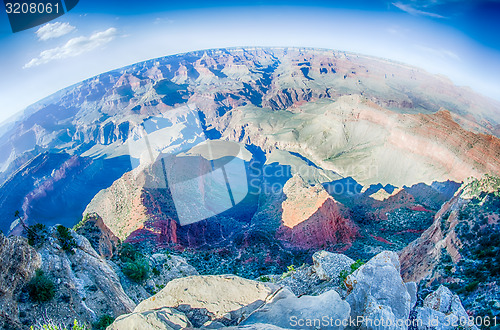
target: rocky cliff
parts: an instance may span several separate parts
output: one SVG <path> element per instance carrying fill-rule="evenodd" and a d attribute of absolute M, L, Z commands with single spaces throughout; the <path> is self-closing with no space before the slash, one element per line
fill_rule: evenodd
<path fill-rule="evenodd" d="M 464 301 L 464 305 L 477 315 L 488 315 L 492 317 L 498 315 L 499 311 L 495 304 L 500 294 L 495 283 L 498 279 L 500 267 L 500 261 L 498 255 L 499 230 L 498 226 L 499 196 L 500 180 L 496 177 L 486 176 L 481 179 L 472 179 L 465 182 L 450 201 L 444 204 L 440 211 L 436 215 L 433 224 L 416 240 L 410 244 L 401 252 L 400 257 L 402 268 L 402 275 L 405 280 L 419 282 L 431 289 L 441 284 L 457 290 Z"/>
<path fill-rule="evenodd" d="M 21 237 L 6 238 L 3 234 L 0 233 L 0 307 L 0 328 L 5 329 L 14 328 L 22 326 L 19 319 L 19 310 L 16 297 L 28 281 L 29 281 L 41 264 L 41 256 L 28 244 L 27 240 Z"/>

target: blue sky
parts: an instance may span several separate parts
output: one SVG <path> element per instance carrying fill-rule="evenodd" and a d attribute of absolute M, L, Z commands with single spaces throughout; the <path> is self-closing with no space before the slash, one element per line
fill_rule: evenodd
<path fill-rule="evenodd" d="M 73 10 L 50 23 L 12 34 L 5 11 L 0 13 L 0 122 L 31 104 L 58 90 L 100 73 L 151 58 L 200 49 L 239 46 L 294 46 L 317 47 L 350 51 L 392 59 L 421 67 L 433 73 L 443 74 L 459 85 L 469 86 L 481 93 L 500 100 L 500 21 L 500 1 L 419 0 L 371 1 L 352 0 L 348 1 L 186 1 L 182 2 L 113 0 L 102 1 L 81 0 Z"/>

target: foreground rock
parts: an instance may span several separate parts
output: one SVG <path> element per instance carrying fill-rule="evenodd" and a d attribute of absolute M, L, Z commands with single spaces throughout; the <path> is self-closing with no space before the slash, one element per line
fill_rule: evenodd
<path fill-rule="evenodd" d="M 191 326 L 191 323 L 184 313 L 167 307 L 143 312 L 136 312 L 123 315 L 117 318 L 112 325 L 107 328 L 107 330 L 164 330 L 183 329 Z"/>
<path fill-rule="evenodd" d="M 237 329 L 273 329 L 277 328 L 324 329 L 336 329 L 353 328 L 352 320 L 357 320 L 361 317 L 372 322 L 354 324 L 354 328 L 371 329 L 390 329 L 406 329 L 411 308 L 415 305 L 417 288 L 415 283 L 403 283 L 400 274 L 400 267 L 397 254 L 387 251 L 380 253 L 347 277 L 344 283 L 347 287 L 347 296 L 344 301 L 337 291 L 344 291 L 332 282 L 339 280 L 339 273 L 343 270 L 352 270 L 349 258 L 322 251 L 314 255 L 315 265 L 292 270 L 285 274 L 274 284 L 249 280 L 231 275 L 207 276 L 193 276 L 172 280 L 157 294 L 139 304 L 132 313 L 119 318 L 111 329 L 118 329 L 120 324 L 134 323 L 144 319 L 146 329 L 161 320 L 166 315 L 173 315 L 157 329 L 167 329 L 186 326 L 188 320 L 193 327 L 215 328 L 230 327 Z M 311 295 L 301 294 L 298 298 L 294 291 L 311 291 Z M 326 280 L 319 280 L 320 275 Z M 163 308 L 169 308 L 164 313 Z"/>
<path fill-rule="evenodd" d="M 466 312 L 457 294 L 453 294 L 446 286 L 441 285 L 437 290 L 427 296 L 423 303 L 423 307 L 416 308 L 417 314 L 417 319 L 422 323 L 417 327 L 420 329 L 426 329 L 430 327 L 433 327 L 438 330 L 443 330 L 454 329 L 461 325 L 461 328 L 470 329 L 478 329 L 474 324 L 469 324 L 469 316 Z"/>
<path fill-rule="evenodd" d="M 28 244 L 27 240 L 21 237 L 15 237 L 7 238 L 0 232 L 0 329 L 10 329 L 20 327 L 16 297 L 21 288 L 27 283 L 41 264 L 41 256 Z"/>
<path fill-rule="evenodd" d="M 221 275 L 217 276 L 194 276 L 172 280 L 159 293 L 137 305 L 134 312 L 143 312 L 163 307 L 173 307 L 185 312 L 189 317 L 194 326 L 198 326 L 215 321 L 228 325 L 239 321 L 264 304 L 268 298 L 279 288 L 274 285 L 245 279 L 230 275 Z"/>
<path fill-rule="evenodd" d="M 351 308 L 351 318 L 356 319 L 361 316 L 366 320 L 378 320 L 384 323 L 388 329 L 406 329 L 407 327 L 404 323 L 408 320 L 411 306 L 411 297 L 405 284 L 401 278 L 398 256 L 395 252 L 384 251 L 373 258 L 346 278 L 346 283 L 349 293 L 346 299 Z M 367 329 L 377 329 L 374 321 L 373 324 L 364 323 L 363 325 L 359 324 Z"/>
<path fill-rule="evenodd" d="M 312 257 L 313 261 L 313 269 L 320 279 L 329 281 L 332 280 L 337 281 L 341 272 L 349 268 L 355 261 L 348 257 L 342 254 L 331 253 L 326 251 L 319 251 L 314 253 Z"/>
<path fill-rule="evenodd" d="M 296 296 L 309 295 L 319 295 L 330 290 L 334 289 L 344 296 L 345 292 L 340 282 L 340 273 L 343 271 L 350 271 L 350 267 L 354 262 L 352 259 L 344 255 L 325 251 L 318 251 L 312 255 L 313 265 L 309 266 L 304 265 L 293 271 L 290 271 L 280 276 L 267 276 L 274 280 L 276 284 L 289 288 Z"/>
<path fill-rule="evenodd" d="M 342 300 L 338 293 L 333 290 L 328 291 L 318 296 L 303 296 L 298 298 L 289 290 L 285 288 L 275 295 L 271 301 L 261 308 L 252 314 L 241 324 L 245 325 L 258 324 L 262 323 L 285 328 L 310 328 L 333 329 L 343 329 L 346 327 L 342 324 L 347 324 L 350 312 L 350 308 L 348 303 Z"/>

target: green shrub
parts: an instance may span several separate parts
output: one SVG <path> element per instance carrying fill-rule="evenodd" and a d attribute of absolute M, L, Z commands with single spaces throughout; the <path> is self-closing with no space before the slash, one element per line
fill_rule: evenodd
<path fill-rule="evenodd" d="M 119 253 L 119 257 L 122 262 L 133 262 L 137 260 L 137 259 L 141 259 L 144 258 L 144 255 L 138 251 L 137 250 L 132 244 L 128 243 L 122 243 L 120 247 Z"/>
<path fill-rule="evenodd" d="M 287 272 L 285 272 L 281 275 L 281 279 L 283 279 L 292 275 L 296 270 L 295 271 L 295 267 L 294 265 L 291 265 L 287 266 Z"/>
<path fill-rule="evenodd" d="M 42 324 L 38 324 L 30 327 L 30 330 L 89 330 L 87 327 L 82 324 L 79 324 L 77 320 L 75 318 L 73 326 L 69 328 L 66 327 L 55 323 L 53 321 L 49 321 Z"/>
<path fill-rule="evenodd" d="M 57 229 L 57 236 L 61 245 L 62 249 L 68 252 L 73 253 L 74 253 L 74 249 L 77 247 L 76 242 L 71 233 L 69 229 L 61 225 L 58 225 L 56 229 Z"/>
<path fill-rule="evenodd" d="M 465 291 L 469 293 L 475 290 L 479 284 L 480 282 L 476 280 L 477 281 L 472 281 L 472 282 L 465 286 Z"/>
<path fill-rule="evenodd" d="M 126 262 L 122 269 L 123 273 L 130 279 L 138 283 L 143 281 L 148 278 L 149 274 L 149 262 L 145 259 L 141 258 L 134 261 Z"/>
<path fill-rule="evenodd" d="M 42 224 L 38 223 L 27 228 L 26 231 L 27 238 L 30 245 L 36 248 L 41 246 L 46 240 L 48 237 L 48 232 L 46 226 Z"/>
<path fill-rule="evenodd" d="M 45 275 L 41 269 L 37 270 L 35 275 L 30 281 L 27 285 L 28 292 L 31 299 L 36 302 L 45 302 L 50 300 L 54 297 L 55 293 L 55 286 L 53 282 Z"/>
<path fill-rule="evenodd" d="M 345 289 L 346 288 L 345 283 L 345 281 L 350 274 L 351 274 L 363 265 L 365 262 L 360 259 L 357 260 L 357 261 L 350 265 L 350 269 L 345 269 L 340 272 L 338 278 L 339 276 L 339 282 L 341 287 Z"/>
<path fill-rule="evenodd" d="M 93 324 L 93 329 L 100 330 L 104 330 L 110 325 L 114 322 L 115 318 L 111 316 L 107 315 L 102 315 L 97 322 Z"/>
<path fill-rule="evenodd" d="M 153 275 L 157 276 L 161 274 L 160 269 L 159 271 L 157 267 L 153 267 L 152 271 Z"/>
<path fill-rule="evenodd" d="M 258 279 L 258 281 L 263 282 L 269 282 L 272 280 L 267 276 L 260 276 Z"/>

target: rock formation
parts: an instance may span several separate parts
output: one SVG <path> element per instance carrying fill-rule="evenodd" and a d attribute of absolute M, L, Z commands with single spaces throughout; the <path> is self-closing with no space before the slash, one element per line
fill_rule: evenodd
<path fill-rule="evenodd" d="M 7 238 L 0 232 L 0 328 L 5 329 L 21 327 L 19 316 L 19 310 L 17 304 L 17 296 L 27 282 L 31 279 L 35 272 L 40 266 L 41 262 L 40 254 L 28 244 L 27 240 L 21 237 L 15 237 Z"/>
<path fill-rule="evenodd" d="M 72 232 L 77 247 L 71 252 L 64 250 L 56 233 L 55 227 L 53 227 L 47 240 L 38 250 L 42 260 L 41 269 L 57 286 L 55 296 L 51 301 L 41 304 L 33 304 L 25 295 L 21 299 L 22 303 L 18 303 L 20 311 L 24 317 L 24 323 L 33 324 L 44 319 L 49 314 L 55 323 L 66 324 L 72 324 L 75 319 L 87 323 L 94 323 L 103 315 L 117 316 L 132 311 L 135 305 L 125 293 L 116 274 L 103 258 L 94 250 L 88 240 L 84 237 Z M 61 313 L 61 309 L 67 312 Z"/>

